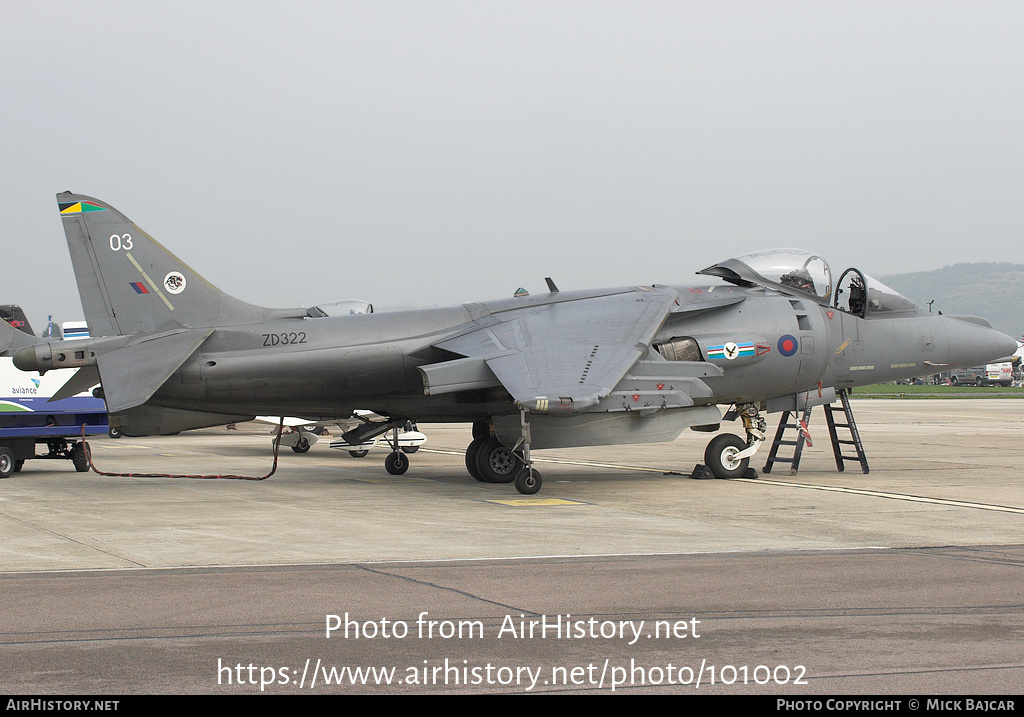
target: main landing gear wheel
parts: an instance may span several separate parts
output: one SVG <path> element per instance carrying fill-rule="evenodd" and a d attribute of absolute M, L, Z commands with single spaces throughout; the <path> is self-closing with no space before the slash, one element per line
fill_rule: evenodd
<path fill-rule="evenodd" d="M 309 441 L 305 436 L 300 436 L 295 445 L 291 447 L 294 452 L 299 454 L 308 452 L 312 446 Z"/>
<path fill-rule="evenodd" d="M 385 467 L 388 473 L 394 475 L 402 475 L 408 470 L 410 463 L 409 459 L 402 451 L 392 452 L 385 460 Z"/>
<path fill-rule="evenodd" d="M 710 441 L 705 452 L 705 464 L 709 467 L 716 478 L 723 479 L 741 478 L 746 472 L 749 465 L 749 458 L 738 459 L 734 457 L 747 448 L 746 442 L 740 437 L 734 434 L 720 434 Z"/>
<path fill-rule="evenodd" d="M 487 441 L 487 437 L 480 437 L 473 440 L 466 449 L 465 458 L 466 467 L 471 476 L 476 480 L 482 482 L 486 482 L 484 478 L 477 467 L 477 456 L 482 445 Z"/>
<path fill-rule="evenodd" d="M 81 442 L 76 442 L 71 451 L 71 458 L 77 472 L 88 472 L 90 465 L 90 450 Z"/>
<path fill-rule="evenodd" d="M 490 437 L 481 444 L 476 457 L 476 467 L 484 482 L 495 483 L 510 483 L 516 480 L 519 467 L 521 463 L 512 450 L 506 447 L 495 437 Z"/>
<path fill-rule="evenodd" d="M 536 494 L 540 489 L 542 485 L 542 479 L 539 472 L 526 467 L 521 467 L 517 472 L 514 479 L 516 489 L 520 494 L 529 495 Z"/>

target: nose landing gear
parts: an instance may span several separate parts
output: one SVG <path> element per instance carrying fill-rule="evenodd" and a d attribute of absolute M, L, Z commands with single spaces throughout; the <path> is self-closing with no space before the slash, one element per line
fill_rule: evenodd
<path fill-rule="evenodd" d="M 729 433 L 717 435 L 709 443 L 705 451 L 705 464 L 696 465 L 691 476 L 698 478 L 734 479 L 743 477 L 756 478 L 758 473 L 749 467 L 750 457 L 754 455 L 765 439 L 767 425 L 756 404 L 739 404 L 724 418 L 734 418 L 738 416 L 742 419 L 746 435 L 746 440 L 737 435 Z"/>

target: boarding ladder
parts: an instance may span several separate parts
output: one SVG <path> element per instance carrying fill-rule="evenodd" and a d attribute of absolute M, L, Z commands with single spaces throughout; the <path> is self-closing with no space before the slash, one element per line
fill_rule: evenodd
<path fill-rule="evenodd" d="M 854 418 L 847 391 L 841 388 L 837 393 L 841 403 L 841 408 L 828 404 L 823 406 L 838 471 L 842 472 L 845 468 L 845 461 L 858 461 L 864 474 L 869 473 L 869 467 L 858 430 Z M 807 407 L 798 421 L 790 423 L 790 418 L 797 415 L 797 411 L 784 411 L 781 419 L 763 472 L 770 473 L 775 462 L 790 463 L 790 475 L 795 475 L 798 470 L 804 444 L 808 438 L 806 431 L 811 418 L 811 408 Z M 794 446 L 793 458 L 780 457 L 778 453 L 781 446 Z M 854 446 L 857 456 L 843 455 L 843 446 Z M 788 429 L 797 429 L 795 441 L 786 439 L 785 434 Z M 840 439 L 838 429 L 849 429 L 851 439 Z M 845 422 L 837 422 L 834 413 L 844 413 Z"/>

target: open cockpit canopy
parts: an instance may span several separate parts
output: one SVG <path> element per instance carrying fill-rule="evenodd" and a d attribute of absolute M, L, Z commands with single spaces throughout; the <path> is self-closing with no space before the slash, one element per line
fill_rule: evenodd
<path fill-rule="evenodd" d="M 809 298 L 820 304 L 864 317 L 874 314 L 890 316 L 894 313 L 916 313 L 919 309 L 913 302 L 880 282 L 853 268 L 846 270 L 834 285 L 828 263 L 818 255 L 801 249 L 773 249 L 751 253 L 723 261 L 697 273 L 716 276 L 739 286 L 772 288 L 790 295 Z"/>
<path fill-rule="evenodd" d="M 830 303 L 832 295 L 832 281 L 830 269 L 826 261 L 818 255 L 800 249 L 774 249 L 748 254 L 721 262 L 697 273 L 718 276 L 732 283 L 743 286 L 764 286 L 778 289 L 786 293 L 809 296 L 821 303 Z"/>
<path fill-rule="evenodd" d="M 841 310 L 863 317 L 873 316 L 891 316 L 898 313 L 916 313 L 920 310 L 915 303 L 879 281 L 855 269 L 851 268 L 846 270 L 841 276 L 836 288 L 835 306 Z"/>

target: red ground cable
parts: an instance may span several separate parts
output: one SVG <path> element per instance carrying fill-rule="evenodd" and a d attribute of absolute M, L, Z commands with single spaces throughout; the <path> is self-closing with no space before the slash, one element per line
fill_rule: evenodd
<path fill-rule="evenodd" d="M 89 466 L 92 471 L 100 475 L 110 477 L 131 477 L 164 478 L 216 479 L 227 479 L 261 481 L 270 477 L 275 473 L 278 464 L 279 450 L 283 427 L 283 417 L 282 417 L 273 446 L 273 462 L 271 470 L 267 475 L 259 477 L 232 475 L 197 475 L 175 474 L 131 473 L 110 473 L 98 470 L 92 461 L 91 452 L 85 439 L 85 425 L 82 426 L 82 445 L 89 462 Z"/>

